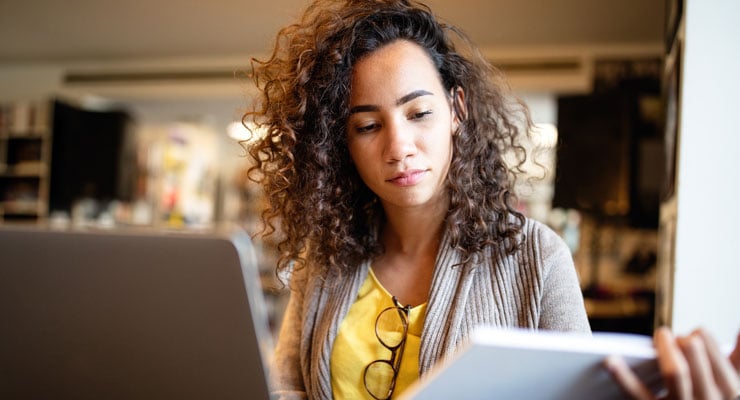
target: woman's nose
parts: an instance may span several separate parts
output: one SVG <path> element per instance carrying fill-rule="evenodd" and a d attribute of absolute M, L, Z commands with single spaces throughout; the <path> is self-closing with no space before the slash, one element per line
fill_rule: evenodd
<path fill-rule="evenodd" d="M 408 157 L 415 155 L 417 151 L 414 134 L 412 133 L 410 129 L 405 129 L 401 124 L 394 122 L 386 125 L 385 134 L 386 137 L 385 156 L 386 161 L 391 163 L 405 160 Z"/>

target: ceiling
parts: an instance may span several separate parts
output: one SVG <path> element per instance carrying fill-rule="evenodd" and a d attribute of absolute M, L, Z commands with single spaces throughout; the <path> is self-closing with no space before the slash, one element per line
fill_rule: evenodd
<path fill-rule="evenodd" d="M 307 4 L 307 0 L 131 0 L 127 1 L 97 0 L 40 0 L 34 1 L 0 0 L 0 63 L 67 62 L 81 60 L 130 60 L 167 57 L 209 57 L 229 55 L 252 55 L 266 52 L 276 31 L 294 17 Z M 428 0 L 428 4 L 442 18 L 463 28 L 480 47 L 549 47 L 581 45 L 660 43 L 663 34 L 664 2 L 660 0 Z"/>

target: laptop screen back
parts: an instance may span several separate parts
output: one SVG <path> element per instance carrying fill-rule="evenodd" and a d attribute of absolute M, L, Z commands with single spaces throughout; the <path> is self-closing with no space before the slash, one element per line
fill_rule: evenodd
<path fill-rule="evenodd" d="M 228 236 L 197 234 L 66 232 L 0 226 L 0 398 L 109 399 L 261 399 L 268 398 L 263 350 L 269 346 L 269 336 L 257 269 L 249 239 L 244 233 Z"/>

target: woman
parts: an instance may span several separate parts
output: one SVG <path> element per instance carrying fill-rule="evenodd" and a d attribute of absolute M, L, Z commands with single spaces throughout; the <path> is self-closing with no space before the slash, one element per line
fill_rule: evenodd
<path fill-rule="evenodd" d="M 476 326 L 486 325 L 589 332 L 582 296 L 568 248 L 551 230 L 517 212 L 512 187 L 518 167 L 524 162 L 524 152 L 517 140 L 531 125 L 526 107 L 513 100 L 498 72 L 490 68 L 475 48 L 457 29 L 438 22 L 427 7 L 402 0 L 351 1 L 317 0 L 297 22 L 280 31 L 271 59 L 254 64 L 255 81 L 262 91 L 261 102 L 246 117 L 268 132 L 249 152 L 257 162 L 253 172 L 265 188 L 269 206 L 264 216 L 268 226 L 279 223 L 281 233 L 279 271 L 292 270 L 291 295 L 275 352 L 273 380 L 277 394 L 287 398 L 391 398 L 438 362 L 450 357 Z M 455 48 L 450 35 L 456 35 L 469 54 Z M 514 154 L 514 166 L 507 166 L 503 158 Z"/>

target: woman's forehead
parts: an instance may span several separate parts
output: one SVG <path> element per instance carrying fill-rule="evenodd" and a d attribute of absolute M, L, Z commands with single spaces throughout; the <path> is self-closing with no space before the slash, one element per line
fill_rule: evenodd
<path fill-rule="evenodd" d="M 368 96 L 381 94 L 401 96 L 416 90 L 423 89 L 438 94 L 443 90 L 442 83 L 437 70 L 427 52 L 420 45 L 404 40 L 400 40 L 388 44 L 367 55 L 355 64 L 353 69 L 350 96 L 350 102 L 352 103 Z"/>

